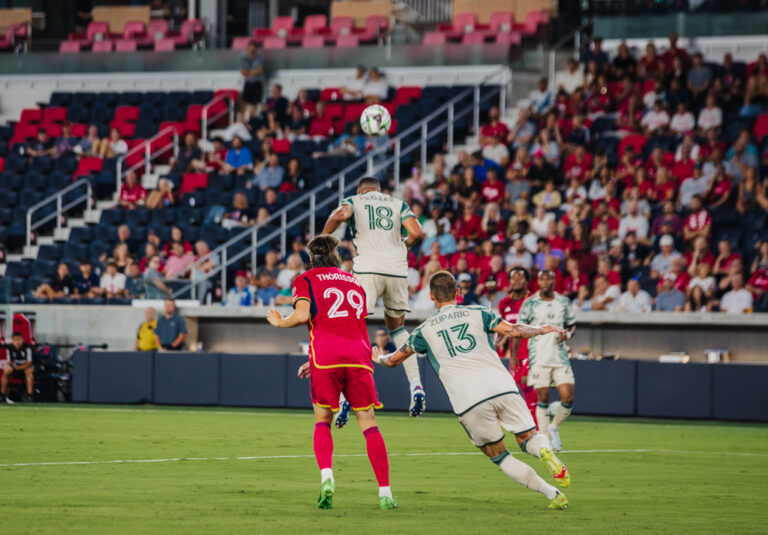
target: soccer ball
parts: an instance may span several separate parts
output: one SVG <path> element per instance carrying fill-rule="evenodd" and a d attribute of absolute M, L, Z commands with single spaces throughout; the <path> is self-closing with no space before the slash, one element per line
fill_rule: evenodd
<path fill-rule="evenodd" d="M 363 111 L 360 118 L 360 123 L 362 131 L 367 135 L 372 136 L 380 136 L 385 134 L 389 131 L 391 123 L 391 116 L 387 109 L 380 105 L 376 104 L 366 107 Z"/>

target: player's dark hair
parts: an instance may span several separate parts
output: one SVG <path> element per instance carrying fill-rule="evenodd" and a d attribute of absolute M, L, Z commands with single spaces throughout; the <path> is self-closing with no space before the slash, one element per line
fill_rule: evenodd
<path fill-rule="evenodd" d="M 433 274 L 430 280 L 430 291 L 434 296 L 437 301 L 443 303 L 455 300 L 457 287 L 456 281 L 453 275 L 450 272 L 442 270 Z"/>
<path fill-rule="evenodd" d="M 13 332 L 12 337 L 17 337 L 15 336 L 23 337 L 23 334 L 21 332 L 15 331 L 17 332 Z"/>
<path fill-rule="evenodd" d="M 340 267 L 341 261 L 337 251 L 339 240 L 335 237 L 331 235 L 321 235 L 314 238 L 307 244 L 307 248 L 311 256 L 311 263 L 313 267 Z"/>
<path fill-rule="evenodd" d="M 515 266 L 517 267 L 512 268 L 509 273 L 510 278 L 514 273 L 518 271 L 522 273 L 526 281 L 526 283 L 530 281 L 530 275 L 528 271 L 524 268 L 520 266 Z"/>
<path fill-rule="evenodd" d="M 379 191 L 381 190 L 381 185 L 378 179 L 374 177 L 367 176 L 360 179 L 358 183 L 358 190 L 366 187 L 370 187 L 375 189 Z"/>

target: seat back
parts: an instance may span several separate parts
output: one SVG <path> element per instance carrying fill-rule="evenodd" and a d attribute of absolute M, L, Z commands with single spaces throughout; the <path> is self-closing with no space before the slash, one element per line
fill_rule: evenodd
<path fill-rule="evenodd" d="M 442 45 L 446 43 L 446 36 L 444 33 L 436 32 L 425 32 L 422 40 L 422 44 L 427 45 Z"/>
<path fill-rule="evenodd" d="M 137 50 L 138 42 L 132 39 L 121 39 L 116 41 L 115 42 L 115 52 L 134 52 Z"/>
<path fill-rule="evenodd" d="M 348 48 L 355 47 L 359 46 L 359 37 L 356 35 L 350 35 L 340 34 L 336 39 L 336 47 L 341 48 Z"/>
<path fill-rule="evenodd" d="M 326 15 L 320 14 L 310 15 L 305 18 L 303 28 L 305 35 L 308 35 L 318 33 L 319 30 L 326 28 L 327 24 L 327 19 Z"/>
<path fill-rule="evenodd" d="M 110 40 L 103 40 L 101 41 L 94 41 L 92 48 L 92 52 L 97 53 L 103 53 L 107 52 L 108 53 L 113 51 L 113 42 Z"/>
<path fill-rule="evenodd" d="M 477 24 L 477 17 L 475 13 L 469 13 L 466 12 L 462 13 L 457 13 L 454 17 L 453 22 L 453 26 L 455 30 L 469 33 L 470 32 L 474 31 L 475 27 Z"/>
<path fill-rule="evenodd" d="M 286 38 L 282 37 L 269 37 L 264 40 L 263 48 L 266 50 L 275 49 L 283 49 L 287 47 L 287 42 Z"/>
<path fill-rule="evenodd" d="M 109 36 L 109 23 L 102 21 L 94 21 L 89 23 L 87 29 L 86 36 L 88 41 L 94 40 L 98 40 L 107 39 Z"/>
<path fill-rule="evenodd" d="M 320 48 L 324 47 L 325 43 L 325 38 L 321 35 L 306 35 L 302 38 L 302 42 L 301 44 L 302 48 Z"/>
<path fill-rule="evenodd" d="M 62 41 L 59 46 L 59 53 L 79 53 L 81 49 L 81 45 L 80 42 L 74 41 Z"/>

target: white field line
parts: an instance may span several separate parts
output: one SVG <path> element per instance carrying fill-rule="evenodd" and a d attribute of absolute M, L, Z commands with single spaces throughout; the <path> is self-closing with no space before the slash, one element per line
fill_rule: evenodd
<path fill-rule="evenodd" d="M 0 468 L 41 466 L 58 466 L 81 465 L 150 463 L 160 463 L 190 461 L 237 461 L 260 460 L 299 459 L 309 459 L 314 458 L 314 454 L 301 454 L 297 455 L 244 456 L 234 457 L 200 457 L 144 459 L 100 460 L 88 461 L 65 461 L 43 462 L 11 463 L 0 464 Z M 696 451 L 661 449 L 592 449 L 588 450 L 563 450 L 560 454 L 597 454 L 620 453 L 650 453 L 715 455 L 757 457 L 768 457 L 768 453 L 738 452 Z M 440 456 L 478 456 L 483 454 L 479 452 L 419 452 L 415 453 L 389 453 L 390 457 L 417 457 Z M 356 457 L 366 457 L 366 454 L 338 454 L 333 456 L 339 458 Z M 513 455 L 526 455 L 521 452 L 509 452 Z"/>

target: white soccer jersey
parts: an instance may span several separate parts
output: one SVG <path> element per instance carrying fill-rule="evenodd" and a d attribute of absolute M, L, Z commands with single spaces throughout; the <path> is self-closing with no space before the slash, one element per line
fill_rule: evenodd
<path fill-rule="evenodd" d="M 534 326 L 540 326 L 548 324 L 567 329 L 575 324 L 575 316 L 570 300 L 566 297 L 558 293 L 554 293 L 554 298 L 550 300 L 544 300 L 541 296 L 539 291 L 526 300 L 521 307 L 517 322 Z M 535 365 L 552 367 L 565 366 L 571 366 L 568 357 L 568 348 L 565 342 L 558 342 L 559 334 L 554 332 L 534 337 L 528 340 L 529 363 L 531 367 Z"/>
<path fill-rule="evenodd" d="M 404 229 L 402 224 L 408 217 L 416 217 L 405 202 L 376 191 L 347 197 L 341 204 L 351 206 L 353 214 L 346 222 L 350 225 L 356 252 L 353 269 L 354 274 L 372 274 L 406 278 L 408 269 L 407 258 L 407 247 L 403 241 Z"/>
<path fill-rule="evenodd" d="M 518 393 L 518 387 L 511 375 L 503 365 L 494 347 L 492 330 L 503 320 L 495 311 L 479 306 L 448 305 L 441 308 L 413 331 L 407 343 L 408 347 L 418 353 L 424 353 L 445 388 L 455 413 L 461 415 L 482 402 L 509 393 Z"/>

